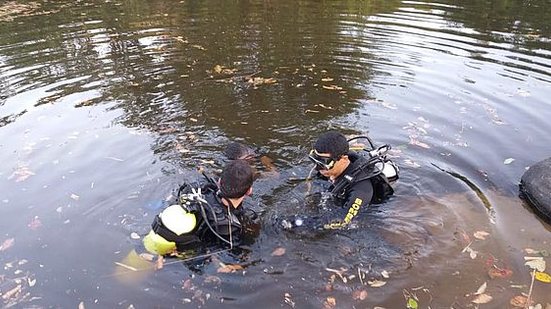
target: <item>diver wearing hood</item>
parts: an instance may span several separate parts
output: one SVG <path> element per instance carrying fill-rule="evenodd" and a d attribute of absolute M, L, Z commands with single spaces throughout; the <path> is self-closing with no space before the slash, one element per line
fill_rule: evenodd
<path fill-rule="evenodd" d="M 340 228 L 348 225 L 361 208 L 373 203 L 379 203 L 383 201 L 394 192 L 391 183 L 398 179 L 398 167 L 392 162 L 386 158 L 386 152 L 391 148 L 387 144 L 376 149 L 369 137 L 362 137 L 369 141 L 370 149 L 363 149 L 359 152 L 351 152 L 349 142 L 344 135 L 335 131 L 330 131 L 323 134 L 318 138 L 309 154 L 309 159 L 315 164 L 315 168 L 321 176 L 332 182 L 329 190 L 336 201 L 348 210 L 346 216 L 340 220 L 325 224 L 323 228 L 330 229 Z"/>
<path fill-rule="evenodd" d="M 151 253 L 163 255 L 192 248 L 199 244 L 220 241 L 227 244 L 232 248 L 239 239 L 243 230 L 242 221 L 244 213 L 242 204 L 245 197 L 252 194 L 253 172 L 248 163 L 242 160 L 235 160 L 228 163 L 223 170 L 218 183 L 207 177 L 210 182 L 199 188 L 193 188 L 187 184 L 182 185 L 178 192 L 178 203 L 169 206 L 156 216 L 152 224 L 152 228 L 148 235 L 143 240 L 145 248 Z"/>

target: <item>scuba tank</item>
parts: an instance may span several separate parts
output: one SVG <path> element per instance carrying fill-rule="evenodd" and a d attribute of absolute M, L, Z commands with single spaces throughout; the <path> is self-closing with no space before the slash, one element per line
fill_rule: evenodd
<path fill-rule="evenodd" d="M 386 178 L 390 184 L 394 184 L 399 178 L 399 167 L 392 161 L 386 156 L 391 147 L 388 143 L 378 147 L 375 147 L 370 137 L 366 135 L 364 136 L 360 136 L 354 137 L 348 140 L 349 143 L 361 139 L 367 139 L 369 146 L 361 144 L 356 146 L 355 144 L 350 145 L 350 149 L 356 151 L 361 155 L 367 158 L 369 162 L 374 162 L 376 169 L 380 171 Z"/>
<path fill-rule="evenodd" d="M 350 143 L 360 139 L 364 139 L 368 141 L 368 145 L 360 144 L 358 145 L 354 144 L 349 147 L 349 157 L 354 158 L 352 163 L 353 169 L 343 176 L 341 180 L 330 190 L 334 197 L 341 200 L 345 200 L 349 188 L 356 183 L 368 179 L 370 180 L 373 186 L 373 197 L 370 203 L 380 203 L 394 193 L 392 185 L 399 177 L 399 167 L 387 157 L 387 152 L 391 149 L 390 145 L 386 144 L 376 148 L 371 139 L 367 136 L 358 136 L 347 140 Z"/>

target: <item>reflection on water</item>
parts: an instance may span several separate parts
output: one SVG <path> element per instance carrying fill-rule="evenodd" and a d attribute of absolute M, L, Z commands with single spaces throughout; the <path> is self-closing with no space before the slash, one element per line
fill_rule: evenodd
<path fill-rule="evenodd" d="M 530 274 L 524 262 L 525 249 L 549 250 L 549 226 L 538 220 L 518 197 L 518 180 L 527 166 L 549 156 L 547 120 L 551 115 L 546 99 L 551 87 L 550 11 L 545 1 L 433 2 L 403 1 L 376 1 L 321 3 L 306 1 L 128 1 L 78 1 L 3 2 L 0 7 L 0 74 L 0 189 L 1 259 L 0 287 L 3 305 L 60 307 L 89 306 L 114 307 L 179 305 L 183 303 L 210 308 L 261 303 L 273 307 L 405 307 L 403 294 L 415 293 L 422 307 L 470 307 L 473 294 L 486 281 L 492 307 L 506 307 L 513 296 L 529 292 Z M 167 261 L 163 270 L 122 269 L 114 263 L 132 263 L 133 233 L 144 234 L 162 203 L 184 179 L 196 179 L 199 165 L 216 174 L 224 162 L 221 149 L 232 140 L 256 146 L 272 160 L 277 173 L 265 173 L 255 184 L 255 194 L 249 206 L 262 215 L 262 228 L 245 256 L 213 255 L 196 276 L 180 261 Z M 303 178 L 311 168 L 304 155 L 317 135 L 332 127 L 351 135 L 369 133 L 375 141 L 393 145 L 393 159 L 403 169 L 395 196 L 387 203 L 364 210 L 353 229 L 333 233 L 283 230 L 276 220 L 286 216 L 338 212 L 331 207 L 318 209 Z M 551 303 L 543 283 L 535 282 L 532 294 L 537 303 Z M 244 269 L 233 273 L 217 273 L 222 264 L 240 263 Z M 508 278 L 489 277 L 492 268 L 512 271 Z M 480 231 L 490 234 L 481 240 L 473 235 Z"/>

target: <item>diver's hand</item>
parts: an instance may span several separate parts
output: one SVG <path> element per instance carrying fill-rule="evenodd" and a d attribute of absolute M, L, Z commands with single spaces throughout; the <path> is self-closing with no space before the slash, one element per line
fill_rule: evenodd
<path fill-rule="evenodd" d="M 332 222 L 325 224 L 324 224 L 323 228 L 326 229 L 341 229 L 345 227 L 346 227 L 346 223 L 345 223 L 340 220 L 333 220 Z"/>
<path fill-rule="evenodd" d="M 296 217 L 282 220 L 281 225 L 282 223 L 283 228 L 287 229 L 291 229 L 293 228 L 302 226 L 304 224 L 304 220 L 301 217 L 295 216 Z"/>

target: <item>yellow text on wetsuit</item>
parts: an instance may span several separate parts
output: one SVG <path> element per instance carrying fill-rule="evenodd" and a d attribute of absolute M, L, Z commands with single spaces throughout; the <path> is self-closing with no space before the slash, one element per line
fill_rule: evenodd
<path fill-rule="evenodd" d="M 357 197 L 352 205 L 349 209 L 347 214 L 344 219 L 344 224 L 349 224 L 353 218 L 355 216 L 356 216 L 363 202 L 363 200 Z"/>

